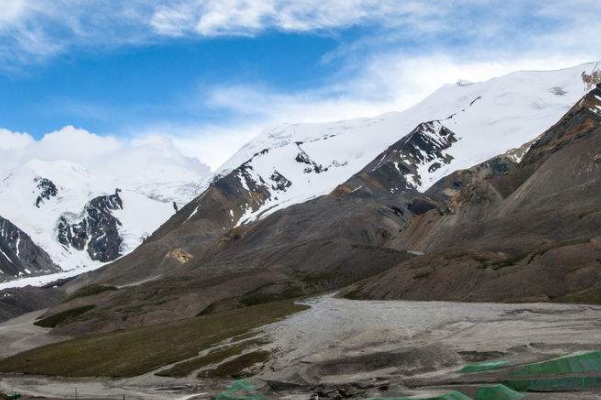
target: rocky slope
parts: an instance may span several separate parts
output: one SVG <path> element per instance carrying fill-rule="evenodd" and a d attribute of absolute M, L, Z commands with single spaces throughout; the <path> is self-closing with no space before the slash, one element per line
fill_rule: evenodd
<path fill-rule="evenodd" d="M 63 298 L 64 294 L 60 289 L 54 288 L 43 288 L 28 286 L 23 288 L 13 288 L 0 291 L 0 322 L 16 317 L 29 312 L 46 308 L 53 306 Z"/>
<path fill-rule="evenodd" d="M 0 216 L 0 274 L 7 276 L 17 277 L 26 274 L 39 274 L 56 272 L 60 270 L 53 262 L 48 254 L 34 243 L 28 235 L 8 220 Z"/>
<path fill-rule="evenodd" d="M 114 260 L 121 255 L 121 244 L 122 240 L 118 228 L 123 225 L 111 212 L 123 209 L 123 202 L 119 194 L 121 190 L 117 189 L 113 195 L 100 196 L 93 199 L 87 203 L 84 209 L 83 216 L 80 220 L 68 221 L 64 215 L 59 218 L 57 229 L 58 240 L 63 246 L 72 247 L 81 251 L 85 249 L 92 260 L 106 262 Z"/>
<path fill-rule="evenodd" d="M 519 164 L 501 156 L 471 169 L 451 175 L 433 186 L 426 194 L 441 202 L 442 206 L 413 220 L 410 227 L 394 242 L 401 248 L 409 247 L 428 253 L 344 290 L 344 295 L 354 298 L 385 299 L 442 299 L 484 301 L 566 301 L 599 302 L 601 290 L 600 266 L 601 242 L 597 227 L 601 222 L 599 210 L 601 199 L 601 113 L 601 89 L 597 88 L 580 101 L 554 126 L 534 142 Z"/>

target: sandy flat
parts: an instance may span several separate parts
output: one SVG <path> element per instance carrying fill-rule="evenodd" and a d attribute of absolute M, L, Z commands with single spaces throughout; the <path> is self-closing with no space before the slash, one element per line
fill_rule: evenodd
<path fill-rule="evenodd" d="M 42 328 L 33 324 L 37 318 L 43 314 L 47 310 L 38 310 L 1 323 L 0 324 L 0 358 L 4 358 L 11 355 L 37 347 L 68 339 L 68 337 L 54 336 L 50 336 L 48 333 L 51 329 Z"/>

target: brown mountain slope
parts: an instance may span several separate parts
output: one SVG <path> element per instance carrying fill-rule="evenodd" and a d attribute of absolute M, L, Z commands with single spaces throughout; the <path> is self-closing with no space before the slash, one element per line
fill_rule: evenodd
<path fill-rule="evenodd" d="M 594 110 L 601 110 L 601 90 L 596 89 L 575 106 L 565 117 L 536 141 L 517 167 L 498 158 L 466 171 L 461 171 L 446 178 L 430 189 L 428 195 L 445 203 L 447 208 L 431 211 L 413 220 L 409 228 L 394 242 L 399 247 L 412 247 L 428 253 L 344 290 L 343 295 L 361 299 L 440 299 L 490 301 L 522 301 L 541 300 L 601 302 L 601 234 L 598 228 L 601 223 L 601 115 Z"/>

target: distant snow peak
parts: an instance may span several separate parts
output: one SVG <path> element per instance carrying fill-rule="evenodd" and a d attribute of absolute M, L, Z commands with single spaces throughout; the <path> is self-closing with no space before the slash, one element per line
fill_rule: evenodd
<path fill-rule="evenodd" d="M 120 170 L 116 176 L 111 169 L 94 174 L 78 164 L 67 161 L 53 161 L 32 160 L 0 176 L 0 215 L 8 219 L 31 238 L 63 271 L 91 270 L 130 252 L 141 243 L 143 238 L 151 234 L 175 212 L 173 203 L 185 204 L 197 196 L 204 186 L 202 180 L 186 180 L 194 176 L 194 172 L 175 164 L 168 164 L 163 168 L 171 170 L 169 176 L 143 175 L 125 176 L 127 170 Z M 36 275 L 40 269 L 27 268 L 31 273 L 19 268 L 22 277 Z M 0 272 L 0 281 L 16 275 Z M 26 251 L 19 247 L 22 255 L 32 252 L 30 246 Z M 47 267 L 44 271 L 57 272 L 57 267 L 50 271 Z M 115 192 L 117 186 L 123 191 Z"/>

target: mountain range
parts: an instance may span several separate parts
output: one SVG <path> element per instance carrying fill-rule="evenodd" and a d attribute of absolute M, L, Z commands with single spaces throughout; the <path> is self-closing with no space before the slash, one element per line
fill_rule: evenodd
<path fill-rule="evenodd" d="M 559 198 L 583 194 L 582 179 L 594 179 L 598 164 L 594 155 L 582 152 L 580 172 L 570 172 L 569 164 L 558 161 L 574 140 L 596 128 L 597 90 L 584 97 L 580 73 L 586 65 L 570 69 L 551 72 L 519 72 L 483 83 L 447 85 L 409 110 L 373 118 L 324 124 L 288 125 L 266 131 L 242 149 L 216 173 L 204 191 L 165 222 L 135 250 L 107 266 L 82 275 L 65 286 L 68 292 L 96 286 L 123 288 L 58 306 L 49 313 L 60 313 L 74 306 L 94 306 L 96 311 L 55 329 L 63 335 L 127 329 L 275 300 L 344 288 L 342 293 L 355 298 L 411 298 L 514 301 L 583 298 L 596 290 L 596 283 L 585 273 L 593 262 L 576 251 L 586 284 L 567 286 L 565 268 L 535 285 L 524 286 L 524 280 L 541 272 L 531 266 L 548 267 L 545 257 L 575 249 L 562 245 L 575 243 L 593 257 L 597 245 L 591 228 L 597 215 L 588 199 L 581 206 L 554 208 Z M 412 291 L 379 290 L 380 286 L 405 287 L 409 273 L 415 282 Z M 574 213 L 586 216 L 573 223 Z M 551 215 L 561 215 L 561 222 L 550 219 Z"/>
<path fill-rule="evenodd" d="M 532 141 L 569 109 L 582 95 L 581 71 L 591 66 L 584 65 L 565 70 L 545 72 L 518 72 L 482 83 L 461 82 L 444 86 L 410 109 L 377 117 L 321 124 L 288 124 L 266 130 L 244 146 L 207 180 L 203 181 L 204 174 L 172 154 L 163 155 L 159 163 L 141 162 L 157 156 L 157 152 L 142 147 L 125 158 L 110 160 L 92 172 L 80 165 L 65 161 L 31 161 L 4 174 L 0 181 L 0 215 L 21 232 L 12 238 L 3 235 L 3 244 L 8 249 L 13 248 L 11 257 L 4 257 L 0 278 L 13 281 L 3 286 L 42 283 L 96 269 L 129 253 L 166 222 L 170 231 L 199 230 L 201 238 L 193 246 L 204 247 L 204 240 L 262 219 L 280 210 L 330 194 L 348 191 L 373 195 L 375 191 L 392 195 L 411 192 L 424 193 L 444 177 L 506 152 L 517 163 Z M 153 267 L 130 279 L 136 280 L 150 279 L 170 270 L 174 266 L 160 254 Z M 29 238 L 33 262 L 20 262 L 17 238 Z M 117 275 L 126 275 L 137 263 L 124 259 Z M 168 229 L 164 226 L 154 234 L 153 242 Z M 142 171 L 137 165 L 154 165 L 153 169 Z M 197 257 L 185 242 L 182 249 Z M 28 280 L 13 278 L 33 277 Z"/>
<path fill-rule="evenodd" d="M 163 399 L 165 391 L 184 388 L 198 397 L 237 398 L 232 388 L 248 391 L 257 383 L 269 398 L 361 398 L 412 398 L 416 395 L 440 395 L 439 399 L 484 399 L 488 390 L 503 398 L 558 399 L 577 388 L 573 398 L 586 399 L 599 388 L 600 358 L 597 332 L 601 287 L 601 87 L 582 88 L 581 72 L 593 66 L 589 64 L 555 72 L 519 72 L 481 83 L 460 82 L 443 87 L 408 110 L 376 117 L 320 124 L 291 124 L 265 130 L 207 179 L 193 179 L 201 171 L 163 159 L 150 174 L 126 175 L 122 166 L 112 165 L 92 171 L 67 161 L 32 161 L 7 173 L 0 183 L 0 267 L 5 277 L 31 276 L 4 283 L 9 286 L 37 280 L 38 286 L 0 290 L 0 320 L 11 319 L 0 326 L 0 342 L 6 343 L 0 368 L 3 377 L 29 389 L 29 373 L 55 384 L 50 376 L 93 379 L 110 378 L 108 386 L 133 385 L 136 395 L 150 392 Z M 222 392 L 225 381 L 252 377 Z"/>

